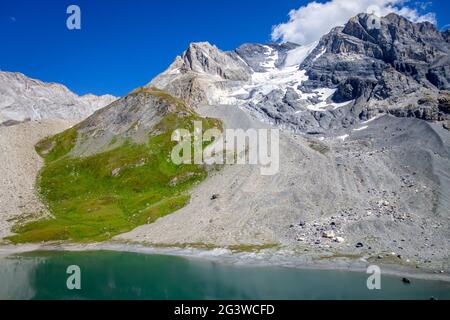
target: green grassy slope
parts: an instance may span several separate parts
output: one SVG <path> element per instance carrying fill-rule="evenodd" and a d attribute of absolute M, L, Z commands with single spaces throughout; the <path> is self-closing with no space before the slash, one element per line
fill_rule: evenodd
<path fill-rule="evenodd" d="M 150 223 L 186 205 L 190 198 L 188 191 L 192 186 L 206 178 L 207 174 L 205 167 L 197 165 L 174 165 L 170 159 L 170 154 L 176 142 L 171 142 L 171 133 L 178 128 L 193 129 L 193 120 L 202 121 L 204 130 L 214 127 L 222 128 L 219 120 L 202 118 L 191 111 L 182 113 L 171 111 L 165 115 L 157 127 L 158 134 L 149 136 L 147 144 L 136 144 L 128 141 L 112 150 L 81 158 L 70 156 L 70 152 L 79 137 L 76 127 L 50 138 L 45 139 L 36 146 L 36 150 L 45 158 L 45 164 L 38 179 L 39 193 L 53 215 L 52 219 L 35 221 L 15 226 L 15 234 L 7 239 L 15 243 L 35 242 L 59 240 L 81 242 L 102 241 L 146 223 Z M 162 99 L 175 99 L 158 92 Z M 184 108 L 177 100 L 177 108 Z"/>

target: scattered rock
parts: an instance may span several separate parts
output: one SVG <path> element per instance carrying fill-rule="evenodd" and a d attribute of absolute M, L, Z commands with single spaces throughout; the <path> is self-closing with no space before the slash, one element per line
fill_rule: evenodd
<path fill-rule="evenodd" d="M 410 284 L 412 282 L 407 278 L 402 278 L 402 282 L 406 284 Z"/>
<path fill-rule="evenodd" d="M 111 174 L 114 178 L 115 177 L 118 176 L 121 170 L 121 168 L 117 168 L 113 170 Z"/>
<path fill-rule="evenodd" d="M 211 196 L 211 200 L 215 200 L 219 198 L 219 194 L 214 194 Z"/>
<path fill-rule="evenodd" d="M 381 207 L 385 207 L 389 206 L 390 202 L 389 204 L 389 201 L 385 200 L 382 200 L 378 201 L 378 206 Z"/>
<path fill-rule="evenodd" d="M 344 243 L 345 241 L 346 240 L 342 237 L 338 237 L 340 236 L 336 237 L 333 239 L 333 240 L 338 243 Z"/>
<path fill-rule="evenodd" d="M 335 235 L 334 231 L 330 230 L 326 231 L 324 231 L 322 235 L 325 238 L 332 239 L 336 236 Z"/>

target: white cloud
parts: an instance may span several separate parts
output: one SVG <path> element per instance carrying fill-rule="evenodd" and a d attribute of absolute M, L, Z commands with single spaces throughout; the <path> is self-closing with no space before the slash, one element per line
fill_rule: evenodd
<path fill-rule="evenodd" d="M 343 25 L 352 17 L 362 12 L 368 12 L 383 16 L 393 12 L 397 13 L 415 22 L 419 22 L 428 21 L 436 24 L 436 18 L 434 13 L 421 14 L 417 9 L 407 5 L 408 0 L 357 0 L 353 1 L 345 0 L 333 0 L 323 3 L 313 1 L 304 6 L 289 12 L 289 21 L 278 25 L 274 26 L 272 32 L 272 39 L 275 41 L 280 40 L 293 42 L 301 44 L 308 44 L 317 40 L 336 26 Z"/>

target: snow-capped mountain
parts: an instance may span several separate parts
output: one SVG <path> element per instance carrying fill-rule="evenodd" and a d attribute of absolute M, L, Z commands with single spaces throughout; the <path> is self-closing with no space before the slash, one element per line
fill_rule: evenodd
<path fill-rule="evenodd" d="M 368 14 L 359 14 L 342 27 L 333 29 L 319 41 L 305 46 L 300 46 L 290 43 L 262 45 L 258 44 L 246 44 L 230 52 L 224 52 L 206 42 L 194 43 L 163 73 L 147 85 L 163 89 L 195 106 L 202 105 L 237 105 L 250 110 L 265 120 L 295 131 L 310 133 L 325 133 L 331 130 L 349 127 L 383 113 L 420 118 L 433 121 L 448 120 L 450 116 L 450 97 L 449 93 L 450 67 L 448 34 L 440 32 L 430 23 L 413 23 L 393 13 L 381 19 L 378 28 L 372 28 L 370 22 L 374 17 Z"/>
<path fill-rule="evenodd" d="M 19 122 L 29 120 L 59 119 L 79 121 L 87 117 L 97 110 L 115 101 L 117 98 L 111 95 L 96 96 L 91 94 L 79 96 L 72 92 L 64 85 L 53 83 L 46 83 L 39 80 L 31 79 L 20 73 L 0 72 L 0 124 L 10 121 Z"/>

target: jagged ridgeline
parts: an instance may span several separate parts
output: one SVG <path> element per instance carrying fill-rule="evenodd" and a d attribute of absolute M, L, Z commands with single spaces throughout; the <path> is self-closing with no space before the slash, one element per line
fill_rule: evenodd
<path fill-rule="evenodd" d="M 38 190 L 53 217 L 45 220 L 34 221 L 19 225 L 15 229 L 16 234 L 8 239 L 14 242 L 32 242 L 58 240 L 64 240 L 82 242 L 105 240 L 143 224 L 149 223 L 186 205 L 190 198 L 188 191 L 192 186 L 206 178 L 208 168 L 198 165 L 175 165 L 171 160 L 171 151 L 177 142 L 171 141 L 172 132 L 179 128 L 187 129 L 192 132 L 195 121 L 202 121 L 203 129 L 216 128 L 222 129 L 221 121 L 210 118 L 202 118 L 182 102 L 163 91 L 152 88 L 139 88 L 123 98 L 98 111 L 84 121 L 62 133 L 45 139 L 36 145 L 36 150 L 46 161 L 38 179 Z"/>

